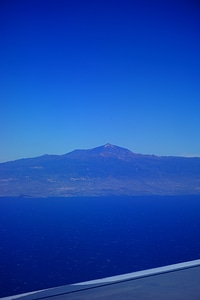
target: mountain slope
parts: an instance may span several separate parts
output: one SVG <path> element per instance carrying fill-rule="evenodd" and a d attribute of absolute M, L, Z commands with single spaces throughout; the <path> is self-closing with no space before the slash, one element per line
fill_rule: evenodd
<path fill-rule="evenodd" d="M 22 194 L 33 196 L 70 196 L 115 195 L 158 194 L 200 194 L 200 158 L 170 157 L 160 157 L 152 155 L 148 155 L 136 154 L 126 149 L 106 143 L 106 145 L 87 150 L 75 150 L 64 155 L 46 155 L 34 158 L 17 160 L 0 164 L 0 196 L 18 196 Z"/>

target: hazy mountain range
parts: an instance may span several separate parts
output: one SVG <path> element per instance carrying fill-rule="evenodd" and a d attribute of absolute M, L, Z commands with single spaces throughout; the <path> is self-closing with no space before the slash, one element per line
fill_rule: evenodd
<path fill-rule="evenodd" d="M 31 196 L 36 197 L 59 196 L 92 196 L 115 195 L 173 194 L 200 194 L 200 158 L 196 157 L 192 158 L 165 156 L 160 156 L 136 154 L 126 149 L 109 144 L 88 150 L 75 150 L 64 155 L 45 155 L 35 158 L 21 159 L 4 163 L 0 163 L 0 196 Z"/>

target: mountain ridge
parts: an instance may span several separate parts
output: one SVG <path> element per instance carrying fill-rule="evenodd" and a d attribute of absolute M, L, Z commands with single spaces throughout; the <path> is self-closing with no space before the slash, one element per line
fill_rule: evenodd
<path fill-rule="evenodd" d="M 68 197 L 73 196 L 131 195 L 146 194 L 200 194 L 200 158 L 194 158 L 170 156 L 160 156 L 135 153 L 125 148 L 107 143 L 108 144 L 90 149 L 78 149 L 62 155 L 45 155 L 33 158 L 21 159 L 4 163 L 0 163 L 0 196 L 10 196 L 29 195 L 37 197 L 60 196 Z"/>
<path fill-rule="evenodd" d="M 107 144 L 93 148 L 89 149 L 77 149 L 73 151 L 66 154 L 66 156 L 70 157 L 87 156 L 99 156 L 97 155 L 104 156 L 110 156 L 117 157 L 120 159 L 124 158 L 126 156 L 130 156 L 141 155 L 139 154 L 133 153 L 133 152 L 125 148 L 120 147 L 109 143 L 107 143 Z"/>

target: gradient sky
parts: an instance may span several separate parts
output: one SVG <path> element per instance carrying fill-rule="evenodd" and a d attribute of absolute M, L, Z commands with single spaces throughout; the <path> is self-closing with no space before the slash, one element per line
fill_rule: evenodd
<path fill-rule="evenodd" d="M 39 0 L 1 0 L 0 5 L 0 25 L 1 37 L 0 58 L 1 62 L 0 73 L 0 162 L 26 157 L 32 157 L 46 154 L 63 154 L 78 148 L 85 149 L 109 143 L 130 149 L 134 152 L 161 155 L 181 155 L 200 156 L 200 1 L 190 0 L 156 0 L 147 1 L 78 0 Z"/>

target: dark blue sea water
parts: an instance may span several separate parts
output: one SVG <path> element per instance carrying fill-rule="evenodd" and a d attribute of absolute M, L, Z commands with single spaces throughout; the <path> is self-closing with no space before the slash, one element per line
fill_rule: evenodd
<path fill-rule="evenodd" d="M 139 196 L 137 197 L 111 197 L 81 198 L 40 198 L 35 199 L 11 198 L 0 198 L 0 297 L 4 296 L 98 278 L 166 265 L 200 258 L 200 196 Z"/>

